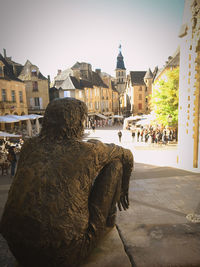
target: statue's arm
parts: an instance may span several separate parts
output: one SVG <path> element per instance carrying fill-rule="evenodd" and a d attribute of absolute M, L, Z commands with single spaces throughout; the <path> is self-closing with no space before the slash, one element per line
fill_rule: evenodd
<path fill-rule="evenodd" d="M 123 154 L 122 158 L 123 164 L 123 171 L 122 184 L 120 200 L 118 203 L 118 206 L 119 210 L 122 210 L 121 205 L 125 211 L 129 206 L 129 194 L 128 196 L 129 189 L 129 185 L 131 173 L 133 169 L 134 164 L 134 160 L 133 155 L 130 150 L 126 149 L 123 149 Z"/>
<path fill-rule="evenodd" d="M 122 186 L 121 191 L 121 195 L 120 200 L 118 204 L 119 209 L 127 209 L 129 205 L 128 195 L 129 185 L 130 178 L 133 167 L 134 161 L 132 152 L 129 150 L 121 147 L 114 144 L 105 144 L 97 140 L 90 140 L 87 142 L 95 144 L 94 145 L 94 149 L 95 149 L 98 161 L 98 164 L 101 165 L 101 168 L 113 160 L 117 158 L 121 160 L 123 167 Z"/>

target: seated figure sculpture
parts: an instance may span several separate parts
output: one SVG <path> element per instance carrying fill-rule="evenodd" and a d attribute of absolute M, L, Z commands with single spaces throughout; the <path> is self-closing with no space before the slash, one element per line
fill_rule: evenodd
<path fill-rule="evenodd" d="M 84 130 L 84 123 L 87 113 L 87 108 L 84 102 L 71 98 L 55 99 L 47 106 L 43 120 L 40 136 L 31 138 L 25 142 L 22 148 L 18 164 L 18 168 L 9 192 L 8 197 L 1 220 L 0 229 L 19 265 L 25 267 L 65 267 L 80 266 L 102 236 L 106 228 L 114 226 L 116 211 L 116 207 L 126 210 L 129 206 L 128 197 L 129 181 L 133 165 L 133 156 L 130 151 L 114 144 L 105 144 L 96 140 L 82 141 Z"/>

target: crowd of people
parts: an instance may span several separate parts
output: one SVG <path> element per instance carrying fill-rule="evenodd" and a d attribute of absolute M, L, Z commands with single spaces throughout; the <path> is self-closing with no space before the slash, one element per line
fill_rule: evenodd
<path fill-rule="evenodd" d="M 23 139 L 20 139 L 16 141 L 10 140 L 6 138 L 0 140 L 0 164 L 1 174 L 4 175 L 9 175 L 10 173 L 10 177 L 13 178 L 15 174 L 17 162 L 18 155 L 24 142 Z"/>
<path fill-rule="evenodd" d="M 170 142 L 177 142 L 177 129 L 163 128 L 152 128 L 154 127 L 144 128 L 142 127 L 134 130 L 132 130 L 132 136 L 135 141 L 135 137 L 137 141 L 137 142 L 154 143 L 158 144 L 159 143 L 166 144 Z"/>
<path fill-rule="evenodd" d="M 123 120 L 108 118 L 110 119 L 101 119 L 97 120 L 93 119 L 89 119 L 86 125 L 86 128 L 93 128 L 91 129 L 96 128 L 108 126 L 119 126 L 123 125 Z"/>

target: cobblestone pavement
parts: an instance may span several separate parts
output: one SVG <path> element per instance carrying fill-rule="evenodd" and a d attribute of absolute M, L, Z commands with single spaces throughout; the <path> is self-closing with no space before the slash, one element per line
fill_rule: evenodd
<path fill-rule="evenodd" d="M 131 179 L 129 192 L 130 196 L 130 208 L 125 212 L 118 212 L 117 225 L 127 253 L 132 260 L 133 266 L 144 267 L 152 267 L 156 266 L 169 267 L 179 267 L 200 266 L 200 224 L 188 221 L 186 217 L 189 214 L 200 214 L 200 174 L 189 172 L 183 170 L 167 167 L 161 167 L 140 163 L 136 163 L 134 172 Z"/>

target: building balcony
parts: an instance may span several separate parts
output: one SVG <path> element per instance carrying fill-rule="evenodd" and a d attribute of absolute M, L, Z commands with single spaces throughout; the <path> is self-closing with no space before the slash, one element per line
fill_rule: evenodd
<path fill-rule="evenodd" d="M 45 112 L 45 109 L 40 107 L 41 106 L 31 106 L 33 107 L 28 107 L 28 112 L 29 114 L 32 113 L 36 112 L 43 113 Z"/>
<path fill-rule="evenodd" d="M 8 101 L 0 101 L 0 107 L 1 111 L 3 109 L 12 109 L 16 108 L 17 105 L 16 102 Z"/>

